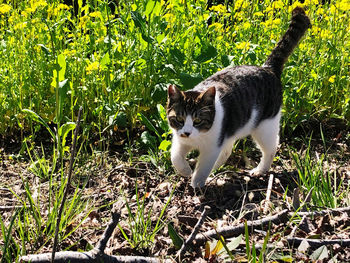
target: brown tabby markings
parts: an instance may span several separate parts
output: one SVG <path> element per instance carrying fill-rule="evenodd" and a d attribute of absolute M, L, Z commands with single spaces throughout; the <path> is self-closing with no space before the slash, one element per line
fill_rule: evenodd
<path fill-rule="evenodd" d="M 206 92 L 191 91 L 183 92 L 179 90 L 173 85 L 174 91 L 173 99 L 169 96 L 167 108 L 167 113 L 169 121 L 171 127 L 177 130 L 182 128 L 187 115 L 192 116 L 193 123 L 196 128 L 200 131 L 204 132 L 210 129 L 212 125 L 215 115 L 215 108 L 214 104 L 215 94 L 215 89 L 209 90 Z"/>

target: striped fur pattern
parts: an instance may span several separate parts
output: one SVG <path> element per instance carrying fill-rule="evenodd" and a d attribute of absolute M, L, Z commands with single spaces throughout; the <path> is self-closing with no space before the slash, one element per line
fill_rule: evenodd
<path fill-rule="evenodd" d="M 169 85 L 167 110 L 168 120 L 173 133 L 173 137 L 171 153 L 171 160 L 178 173 L 187 176 L 191 176 L 191 187 L 203 187 L 210 172 L 224 164 L 231 153 L 233 144 L 235 140 L 251 135 L 262 152 L 262 157 L 258 166 L 252 170 L 250 174 L 262 174 L 269 170 L 277 149 L 279 141 L 279 126 L 282 101 L 282 92 L 281 75 L 284 63 L 311 24 L 309 19 L 302 8 L 297 7 L 293 11 L 290 25 L 286 32 L 271 53 L 262 67 L 254 66 L 242 66 L 230 67 L 220 71 L 200 83 L 192 90 L 183 92 L 173 85 Z M 186 154 L 196 148 L 200 153 L 196 168 L 192 171 L 186 160 Z"/>

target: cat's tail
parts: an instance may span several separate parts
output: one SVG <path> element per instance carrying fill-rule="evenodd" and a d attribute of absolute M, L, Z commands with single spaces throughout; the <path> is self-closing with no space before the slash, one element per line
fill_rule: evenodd
<path fill-rule="evenodd" d="M 271 68 L 274 73 L 279 77 L 281 76 L 284 64 L 308 28 L 312 26 L 309 18 L 306 14 L 302 7 L 296 7 L 292 12 L 292 16 L 290 24 L 286 32 L 271 53 L 262 67 L 267 67 Z"/>

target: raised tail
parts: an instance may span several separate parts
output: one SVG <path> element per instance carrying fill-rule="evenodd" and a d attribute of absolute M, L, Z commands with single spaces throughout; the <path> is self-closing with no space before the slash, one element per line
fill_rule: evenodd
<path fill-rule="evenodd" d="M 305 33 L 308 28 L 312 26 L 309 18 L 306 14 L 302 7 L 296 7 L 292 12 L 292 16 L 290 24 L 286 32 L 271 53 L 262 67 L 268 67 L 272 69 L 276 76 L 280 77 L 282 73 L 283 66 L 294 49 L 297 45 L 299 41 Z"/>

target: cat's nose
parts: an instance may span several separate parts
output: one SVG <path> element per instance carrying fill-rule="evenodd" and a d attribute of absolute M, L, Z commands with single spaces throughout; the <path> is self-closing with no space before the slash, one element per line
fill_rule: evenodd
<path fill-rule="evenodd" d="M 181 134 L 181 137 L 189 137 L 191 133 L 189 132 L 185 132 Z"/>

